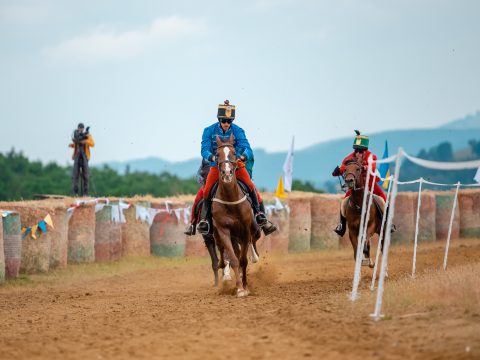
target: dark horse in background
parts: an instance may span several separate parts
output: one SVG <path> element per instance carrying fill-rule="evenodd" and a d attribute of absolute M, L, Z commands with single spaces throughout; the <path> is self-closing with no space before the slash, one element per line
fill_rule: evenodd
<path fill-rule="evenodd" d="M 360 228 L 362 208 L 364 197 L 365 177 L 363 165 L 353 160 L 347 162 L 344 174 L 345 184 L 351 191 L 351 195 L 342 202 L 342 213 L 347 219 L 350 240 L 354 251 L 354 258 L 356 259 L 358 244 L 358 237 Z M 372 194 L 374 197 L 370 209 L 369 220 L 367 226 L 366 239 L 363 251 L 362 265 L 373 268 L 374 264 L 370 256 L 370 242 L 371 238 L 375 233 L 380 235 L 383 212 L 385 208 L 384 200 L 380 197 Z M 382 250 L 383 244 L 384 235 L 382 238 Z M 368 197 L 366 203 L 368 206 Z"/>
<path fill-rule="evenodd" d="M 213 235 L 220 254 L 220 267 L 225 268 L 224 252 L 226 252 L 235 275 L 237 297 L 243 297 L 249 294 L 247 279 L 248 250 L 251 245 L 257 254 L 256 243 L 260 236 L 260 229 L 254 219 L 252 209 L 247 197 L 241 189 L 235 175 L 238 161 L 233 143 L 233 134 L 228 141 L 223 141 L 217 135 L 217 151 L 216 156 L 218 160 L 219 176 L 218 187 L 212 202 Z"/>

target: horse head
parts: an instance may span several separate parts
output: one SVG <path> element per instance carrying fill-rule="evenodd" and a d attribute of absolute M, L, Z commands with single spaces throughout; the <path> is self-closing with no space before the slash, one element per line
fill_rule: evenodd
<path fill-rule="evenodd" d="M 362 189 L 364 187 L 363 168 L 362 164 L 354 160 L 351 160 L 346 162 L 345 170 L 344 175 L 345 183 L 349 189 L 356 190 Z"/>
<path fill-rule="evenodd" d="M 217 143 L 217 151 L 216 155 L 220 174 L 220 180 L 225 183 L 230 183 L 233 181 L 237 167 L 237 157 L 235 151 L 234 142 L 234 138 L 233 133 L 228 140 L 223 140 L 217 135 L 216 139 Z"/>

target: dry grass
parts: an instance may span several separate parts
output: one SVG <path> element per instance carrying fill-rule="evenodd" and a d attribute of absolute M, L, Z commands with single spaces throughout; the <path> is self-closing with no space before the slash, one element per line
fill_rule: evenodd
<path fill-rule="evenodd" d="M 438 310 L 446 310 L 464 313 L 480 313 L 480 264 L 471 264 L 449 269 L 446 271 L 440 270 L 430 271 L 418 276 L 414 280 L 409 276 L 399 280 L 386 283 L 384 295 L 384 310 L 387 315 L 396 317 L 416 313 L 423 313 Z M 368 300 L 371 307 L 374 299 L 373 293 Z"/>

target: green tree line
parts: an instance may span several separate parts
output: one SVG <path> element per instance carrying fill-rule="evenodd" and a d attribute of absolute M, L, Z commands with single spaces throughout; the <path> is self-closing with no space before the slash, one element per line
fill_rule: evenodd
<path fill-rule="evenodd" d="M 4 154 L 0 152 L 0 201 L 28 200 L 33 199 L 35 194 L 72 195 L 72 183 L 71 178 L 72 166 L 61 166 L 55 163 L 44 164 L 38 161 L 31 161 L 20 152 L 13 150 Z M 198 191 L 199 187 L 194 177 L 183 179 L 169 173 L 153 174 L 145 172 L 133 172 L 127 171 L 123 176 L 107 166 L 99 168 L 95 167 L 90 167 L 90 195 L 98 197 L 103 196 L 128 197 L 147 194 L 158 197 L 170 196 L 184 194 L 194 194 Z M 311 182 L 294 180 L 293 189 L 297 191 L 303 191 L 322 192 L 315 188 Z"/>

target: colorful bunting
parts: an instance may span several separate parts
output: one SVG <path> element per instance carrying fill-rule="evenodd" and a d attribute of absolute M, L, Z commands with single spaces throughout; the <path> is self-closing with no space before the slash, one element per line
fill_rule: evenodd
<path fill-rule="evenodd" d="M 39 228 L 43 232 L 41 233 L 46 233 L 47 231 L 47 225 L 54 229 L 54 225 L 51 217 L 48 213 L 47 216 L 36 224 L 30 227 L 22 228 L 21 232 L 22 234 L 22 238 L 24 238 L 28 235 L 30 234 L 30 236 L 34 239 L 38 238 L 37 237 L 36 233 Z"/>

